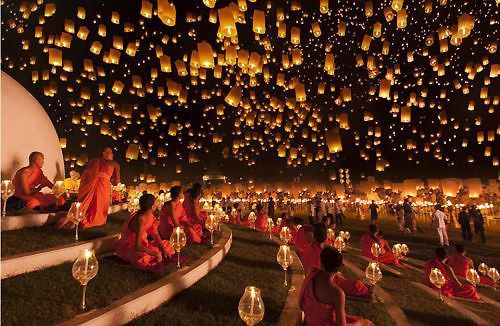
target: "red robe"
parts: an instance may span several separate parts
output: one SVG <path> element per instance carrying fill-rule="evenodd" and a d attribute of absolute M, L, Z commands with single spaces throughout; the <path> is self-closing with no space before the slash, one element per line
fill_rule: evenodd
<path fill-rule="evenodd" d="M 261 215 L 256 214 L 255 228 L 264 232 L 268 232 L 266 225 L 267 219 L 270 217 L 265 214 Z"/>
<path fill-rule="evenodd" d="M 108 210 L 110 202 L 111 192 L 111 179 L 114 175 L 115 171 L 115 165 L 103 159 L 96 159 L 87 164 L 86 168 L 82 176 L 78 193 L 78 201 L 82 203 L 81 207 L 86 210 L 86 216 L 81 222 L 82 228 L 89 228 L 106 224 Z"/>
<path fill-rule="evenodd" d="M 347 296 L 356 297 L 364 297 L 368 295 L 369 291 L 365 284 L 360 281 L 356 280 L 347 279 L 340 274 L 342 273 L 337 273 L 334 278 L 333 281 L 344 291 Z M 320 256 L 322 247 L 319 243 L 313 241 L 306 249 L 303 254 L 301 258 L 302 264 L 304 268 L 306 274 L 314 269 L 319 269 L 321 266 Z"/>
<path fill-rule="evenodd" d="M 183 227 L 189 242 L 199 244 L 203 235 L 202 225 L 190 222 L 181 203 L 174 204 L 170 201 L 163 205 L 160 211 L 159 217 L 160 223 L 158 230 L 161 238 L 169 240 L 175 226 L 172 219 L 176 219 L 181 227 Z M 171 204 L 173 207 L 173 211 L 174 215 L 172 218 L 170 215 L 170 208 Z"/>
<path fill-rule="evenodd" d="M 13 181 L 15 189 L 14 195 L 20 198 L 25 201 L 27 208 L 32 209 L 38 207 L 42 210 L 50 209 L 56 207 L 57 203 L 57 198 L 52 194 L 44 194 L 40 192 L 32 194 L 26 194 L 23 189 L 21 179 L 21 175 L 24 170 L 24 168 L 17 171 Z M 42 170 L 36 166 L 35 167 L 32 174 L 28 178 L 28 188 L 32 189 L 39 185 L 49 186 L 51 183 L 45 175 L 44 175 Z M 59 197 L 63 200 L 63 196 Z"/>
<path fill-rule="evenodd" d="M 360 242 L 361 249 L 362 251 L 362 255 L 369 258 L 373 260 L 377 259 L 371 252 L 371 246 L 377 241 L 370 234 L 366 234 L 361 237 Z M 399 266 L 403 266 L 395 256 L 392 252 L 387 250 L 381 245 L 382 250 L 380 256 L 379 254 L 378 261 L 381 263 L 394 265 Z"/>
<path fill-rule="evenodd" d="M 328 325 L 332 326 L 336 325 L 335 310 L 335 306 L 332 304 L 326 304 L 319 301 L 314 292 L 314 280 L 320 271 L 319 269 L 315 268 L 306 276 L 302 286 L 299 298 L 299 305 L 304 314 L 304 324 L 308 326 L 323 326 Z M 361 317 L 346 315 L 346 321 L 350 323 L 356 322 Z"/>
<path fill-rule="evenodd" d="M 296 250 L 298 256 L 301 257 L 305 250 L 309 244 L 309 242 L 306 235 L 306 231 L 305 226 L 303 226 L 297 231 L 296 236 L 295 242 Z"/>
<path fill-rule="evenodd" d="M 458 254 L 453 254 L 448 258 L 447 263 L 454 271 L 457 277 L 466 278 L 466 273 L 470 268 L 474 268 L 472 260 L 462 255 Z M 484 276 L 480 274 L 480 283 L 490 286 L 494 286 L 494 284 L 491 280 Z"/>
<path fill-rule="evenodd" d="M 116 246 L 116 255 L 122 259 L 130 263 L 135 266 L 145 269 L 155 269 L 160 264 L 157 260 L 156 256 L 143 252 L 135 251 L 135 243 L 138 235 L 129 226 L 130 222 L 138 213 L 134 213 L 124 222 L 121 232 L 121 237 Z M 146 247 L 160 253 L 160 245 L 169 256 L 175 255 L 175 251 L 170 244 L 168 240 L 163 240 L 161 244 L 148 240 L 148 235 L 154 235 L 158 234 L 158 224 L 152 213 L 147 215 L 147 219 L 143 234 L 139 235 L 141 239 L 141 244 Z"/>
<path fill-rule="evenodd" d="M 451 297 L 451 296 L 465 298 L 475 300 L 480 300 L 475 287 L 466 284 L 461 286 L 457 284 L 448 276 L 446 268 L 442 262 L 435 258 L 431 260 L 427 261 L 424 267 L 424 283 L 428 286 L 433 289 L 438 290 L 429 280 L 429 276 L 433 268 L 438 268 L 446 280 L 445 284 L 441 288 L 441 292 L 444 296 Z"/>

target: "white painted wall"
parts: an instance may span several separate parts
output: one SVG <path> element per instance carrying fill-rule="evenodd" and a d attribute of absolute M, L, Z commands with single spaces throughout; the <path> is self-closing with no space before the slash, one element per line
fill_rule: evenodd
<path fill-rule="evenodd" d="M 2 179 L 11 179 L 19 168 L 28 165 L 28 155 L 33 151 L 39 151 L 45 154 L 45 163 L 43 169 L 46 176 L 51 180 L 64 178 L 64 164 L 62 151 L 60 147 L 58 136 L 52 123 L 45 110 L 35 98 L 20 84 L 2 70 L 1 75 L 1 155 L 0 159 L 1 163 L 1 173 Z"/>

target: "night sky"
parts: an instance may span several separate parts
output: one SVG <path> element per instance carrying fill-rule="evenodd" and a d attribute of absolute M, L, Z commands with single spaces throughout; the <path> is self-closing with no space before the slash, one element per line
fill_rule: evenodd
<path fill-rule="evenodd" d="M 368 1 L 329 1 L 329 11 L 321 14 L 319 1 L 237 1 L 232 4 L 238 35 L 231 44 L 235 47 L 253 53 L 260 61 L 255 69 L 224 63 L 224 55 L 232 40 L 216 36 L 220 21 L 210 23 L 209 18 L 217 17 L 216 10 L 230 6 L 231 2 L 218 0 L 212 12 L 201 0 L 172 1 L 176 10 L 176 26 L 167 26 L 155 13 L 150 19 L 141 15 L 142 1 L 51 1 L 2 1 L 2 69 L 17 80 L 38 99 L 53 121 L 60 137 L 67 138 L 66 169 L 83 169 L 75 162 L 85 152 L 92 159 L 105 145 L 117 149 L 116 157 L 128 182 L 140 173 L 152 173 L 161 181 L 170 179 L 197 180 L 205 170 L 218 168 L 233 180 L 252 178 L 256 180 L 326 180 L 340 169 L 350 169 L 353 182 L 371 174 L 381 179 L 468 177 L 498 178 L 499 101 L 500 83 L 491 71 L 498 68 L 498 5 L 493 1 L 403 1 L 407 14 L 407 27 L 397 28 L 397 13 L 391 9 L 391 1 L 373 1 L 371 16 Z M 214 64 L 222 73 L 215 77 L 215 68 L 196 68 L 197 44 L 207 40 L 215 54 Z M 473 27 L 457 46 L 449 43 L 462 32 L 456 26 L 463 13 L 475 18 Z M 343 150 L 331 154 L 325 140 L 325 131 L 338 127 Z M 252 29 L 254 10 L 264 10 L 266 31 L 257 38 Z M 241 85 L 243 99 L 236 107 L 225 102 L 226 95 L 236 85 Z M 48 48 L 62 50 L 62 60 L 71 60 L 72 72 L 68 64 L 49 63 Z M 114 46 L 121 53 L 118 65 L 104 62 L 102 56 Z M 130 143 L 140 145 L 139 159 L 125 159 Z M 302 53 L 302 63 L 286 67 L 286 54 L 291 62 L 293 49 Z M 385 80 L 391 83 L 389 99 L 379 97 L 380 83 Z M 160 55 L 171 57 L 171 72 L 161 72 Z M 307 100 L 298 102 L 294 88 L 300 83 L 305 86 Z M 335 57 L 335 70 L 327 72 L 324 68 L 326 53 Z M 184 60 L 188 76 L 179 76 L 175 60 Z M 62 33 L 72 37 L 69 49 L 58 43 Z M 411 106 L 411 122 L 402 122 L 402 109 Z M 300 31 L 300 44 L 291 41 L 292 28 Z M 360 48 L 365 35 L 372 37 L 369 50 Z M 89 51 L 96 40 L 103 46 L 98 55 Z M 181 88 L 181 94 L 168 94 L 173 81 Z M 89 29 L 86 39 L 79 38 L 77 34 L 82 25 Z M 120 94 L 111 90 L 117 80 L 125 84 Z M 319 23 L 321 35 L 317 37 L 310 31 L 313 23 Z M 126 53 L 127 45 L 139 44 L 133 56 Z M 376 171 L 377 159 L 388 164 L 384 171 Z M 373 37 L 374 25 L 380 22 L 381 37 Z M 277 156 L 280 145 L 287 147 L 286 158 Z M 133 107 L 131 117 L 123 117 L 123 107 Z M 114 42 L 114 36 L 123 37 L 123 49 Z M 112 12 L 119 13 L 119 24 L 111 22 Z M 339 25 L 346 23 L 346 35 L 339 35 Z M 85 18 L 77 18 L 78 6 L 85 10 Z M 106 26 L 106 36 L 99 35 L 99 24 Z M 351 91 L 351 100 L 342 95 L 348 87 Z M 246 11 L 238 11 L 238 4 L 247 3 Z M 140 77 L 141 85 L 133 85 L 133 76 Z M 108 125 L 109 135 L 102 135 L 103 125 Z M 55 4 L 55 13 L 51 14 L 47 4 Z M 177 124 L 176 132 L 169 134 L 169 127 Z M 325 94 L 319 94 L 318 89 L 324 82 Z M 68 28 L 68 19 L 74 23 L 74 32 Z M 478 141 L 478 132 L 484 132 L 484 141 Z M 297 151 L 297 157 L 291 157 L 290 148 Z M 99 83 L 105 86 L 104 92 L 100 92 Z M 150 1 L 156 11 L 157 1 Z M 278 35 L 285 29 L 285 39 Z M 470 100 L 476 103 L 471 111 Z M 33 83 L 32 74 L 39 76 Z M 286 82 L 281 87 L 278 78 Z"/>

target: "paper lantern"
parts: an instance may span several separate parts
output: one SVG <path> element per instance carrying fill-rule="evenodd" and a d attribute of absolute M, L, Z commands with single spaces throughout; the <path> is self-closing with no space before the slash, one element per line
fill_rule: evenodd
<path fill-rule="evenodd" d="M 242 95 L 242 90 L 240 86 L 234 86 L 230 91 L 225 98 L 225 102 L 230 105 L 234 107 L 238 106 L 241 101 Z"/>
<path fill-rule="evenodd" d="M 168 0 L 159 0 L 157 1 L 158 5 L 158 16 L 163 23 L 168 26 L 174 26 L 176 22 L 176 9 L 174 4 L 169 2 Z"/>
<path fill-rule="evenodd" d="M 404 123 L 410 123 L 411 121 L 411 107 L 409 106 L 403 106 L 401 110 L 401 122 Z"/>
<path fill-rule="evenodd" d="M 397 12 L 397 28 L 402 29 L 406 28 L 407 24 L 407 14 L 406 9 L 403 9 Z"/>
<path fill-rule="evenodd" d="M 342 146 L 341 139 L 340 137 L 338 128 L 332 128 L 325 131 L 325 138 L 329 153 L 336 153 L 342 151 Z"/>
<path fill-rule="evenodd" d="M 295 94 L 297 102 L 302 102 L 306 101 L 306 93 L 304 84 L 297 82 L 295 85 Z"/>
<path fill-rule="evenodd" d="M 49 17 L 56 13 L 56 4 L 52 3 L 47 3 L 45 6 L 44 16 L 47 17 Z"/>
<path fill-rule="evenodd" d="M 140 13 L 143 17 L 150 18 L 152 17 L 153 5 L 150 1 L 144 0 L 142 0 L 142 4 Z"/>
<path fill-rule="evenodd" d="M 54 48 L 50 48 L 48 49 L 49 59 L 49 64 L 53 65 L 54 66 L 62 66 L 62 51 L 58 49 Z"/>
<path fill-rule="evenodd" d="M 384 98 L 389 100 L 390 98 L 390 93 L 391 83 L 389 80 L 383 79 L 380 81 L 379 92 L 379 97 Z"/>
<path fill-rule="evenodd" d="M 326 14 L 329 10 L 329 0 L 320 0 L 320 4 L 319 2 L 320 7 L 320 9 L 319 7 L 321 13 Z"/>
<path fill-rule="evenodd" d="M 403 8 L 403 4 L 404 0 L 392 0 L 391 7 L 394 11 L 398 12 Z"/>
<path fill-rule="evenodd" d="M 255 9 L 253 15 L 253 32 L 257 34 L 265 34 L 266 29 L 265 18 L 265 12 L 260 10 Z"/>
<path fill-rule="evenodd" d="M 363 37 L 363 39 L 361 45 L 361 49 L 364 51 L 368 51 L 370 47 L 370 45 L 372 38 L 368 35 L 365 34 Z"/>
<path fill-rule="evenodd" d="M 125 156 L 127 160 L 137 160 L 139 156 L 139 154 L 140 148 L 138 144 L 132 144 L 134 143 L 130 144 L 129 144 L 126 151 Z"/>
<path fill-rule="evenodd" d="M 375 22 L 375 24 L 373 26 L 373 34 L 372 32 L 373 37 L 378 38 L 381 36 L 382 32 L 382 24 L 379 22 Z"/>
<path fill-rule="evenodd" d="M 80 26 L 80 27 L 77 33 L 77 37 L 83 40 L 86 40 L 88 36 L 89 32 L 89 29 L 85 26 Z"/>
<path fill-rule="evenodd" d="M 118 81 L 115 81 L 112 87 L 112 91 L 117 94 L 121 94 L 123 90 L 124 86 L 124 85 L 121 81 L 117 80 Z"/>
<path fill-rule="evenodd" d="M 300 28 L 296 27 L 292 27 L 291 30 L 291 43 L 295 45 L 299 45 L 300 43 Z"/>
<path fill-rule="evenodd" d="M 311 28 L 312 26 L 312 31 L 314 36 L 317 37 L 321 36 L 321 29 L 319 23 L 315 22 L 316 23 L 312 23 Z"/>
<path fill-rule="evenodd" d="M 365 0 L 365 15 L 366 17 L 370 17 L 373 16 L 373 4 L 371 0 L 367 0 L 366 2 Z"/>
<path fill-rule="evenodd" d="M 464 38 L 469 36 L 473 27 L 474 27 L 474 18 L 468 14 L 464 13 L 458 18 L 458 22 L 457 37 L 460 38 Z"/>
<path fill-rule="evenodd" d="M 229 37 L 234 37 L 237 35 L 237 31 L 235 23 L 235 20 L 231 10 L 229 7 L 225 7 L 218 10 L 220 29 L 222 36 Z"/>
<path fill-rule="evenodd" d="M 213 68 L 214 66 L 214 60 L 213 53 L 211 45 L 207 42 L 205 41 L 201 41 L 203 42 L 199 42 L 197 46 L 200 63 L 200 66 L 204 68 Z"/>
<path fill-rule="evenodd" d="M 94 41 L 91 46 L 90 50 L 93 54 L 98 55 L 99 55 L 102 49 L 102 43 L 98 41 Z"/>
<path fill-rule="evenodd" d="M 84 7 L 79 6 L 77 9 L 77 17 L 82 20 L 86 18 L 86 11 Z"/>

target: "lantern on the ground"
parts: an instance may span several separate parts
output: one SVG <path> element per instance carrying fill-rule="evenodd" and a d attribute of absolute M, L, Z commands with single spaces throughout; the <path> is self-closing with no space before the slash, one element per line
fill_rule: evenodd
<path fill-rule="evenodd" d="M 370 262 L 365 270 L 365 276 L 372 285 L 374 285 L 382 279 L 382 273 L 380 269 L 379 264 L 376 262 Z"/>
<path fill-rule="evenodd" d="M 466 273 L 466 278 L 469 283 L 475 287 L 477 283 L 481 282 L 480 281 L 480 277 L 477 272 L 474 268 L 469 268 Z"/>
<path fill-rule="evenodd" d="M 86 290 L 88 282 L 97 275 L 98 270 L 99 266 L 94 250 L 86 249 L 81 252 L 79 256 L 75 261 L 72 267 L 72 272 L 73 278 L 79 282 L 83 287 L 82 299 L 80 307 L 83 312 L 86 308 Z"/>
<path fill-rule="evenodd" d="M 285 272 L 285 276 L 284 285 L 286 286 L 288 285 L 287 278 L 287 269 L 293 262 L 293 258 L 291 250 L 289 246 L 285 244 L 281 245 L 277 254 L 277 262 L 281 265 Z"/>
<path fill-rule="evenodd" d="M 433 285 L 439 289 L 439 296 L 442 301 L 444 301 L 441 290 L 441 287 L 445 284 L 446 280 L 441 272 L 438 268 L 432 268 L 430 273 L 429 276 L 429 280 Z"/>
<path fill-rule="evenodd" d="M 206 229 L 210 231 L 211 237 L 211 245 L 213 245 L 213 233 L 217 228 L 217 220 L 215 215 L 211 214 L 207 217 L 205 224 Z"/>
<path fill-rule="evenodd" d="M 244 293 L 239 302 L 238 309 L 239 314 L 240 318 L 244 321 L 246 325 L 251 326 L 258 324 L 262 320 L 264 316 L 265 310 L 264 304 L 262 299 L 260 289 L 253 286 L 249 286 L 245 288 Z"/>
<path fill-rule="evenodd" d="M 75 224 L 75 241 L 77 242 L 79 241 L 79 237 L 78 232 L 79 224 L 83 219 L 86 215 L 86 210 L 82 207 L 82 203 L 80 202 L 73 202 L 67 214 L 67 216 L 68 220 Z"/>
<path fill-rule="evenodd" d="M 286 244 L 288 244 L 291 239 L 292 236 L 290 230 L 287 226 L 283 226 L 285 227 L 282 227 L 280 233 L 280 237 L 281 241 L 282 241 Z"/>
<path fill-rule="evenodd" d="M 7 180 L 2 180 L 1 185 L 1 189 L 2 209 L 2 217 L 5 217 L 6 213 L 6 206 L 8 199 L 9 198 L 14 195 L 15 190 L 14 187 L 13 183 L 9 180 L 5 179 Z"/>
<path fill-rule="evenodd" d="M 186 235 L 182 227 L 179 226 L 174 228 L 172 233 L 170 237 L 170 243 L 174 249 L 177 253 L 177 268 L 180 268 L 180 252 L 182 248 L 186 245 L 187 239 Z"/>

